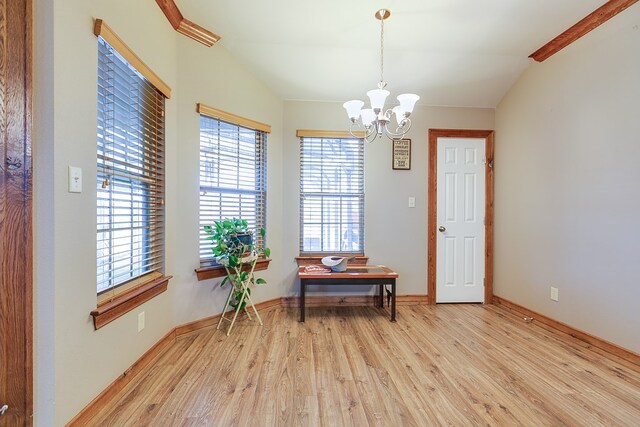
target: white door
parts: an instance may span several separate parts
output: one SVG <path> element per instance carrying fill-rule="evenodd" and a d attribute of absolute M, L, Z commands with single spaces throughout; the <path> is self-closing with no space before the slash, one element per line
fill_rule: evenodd
<path fill-rule="evenodd" d="M 485 210 L 485 138 L 458 138 L 438 137 L 437 142 L 437 204 L 436 299 L 436 303 L 473 302 L 484 302 L 484 268 L 485 234 L 484 218 Z"/>

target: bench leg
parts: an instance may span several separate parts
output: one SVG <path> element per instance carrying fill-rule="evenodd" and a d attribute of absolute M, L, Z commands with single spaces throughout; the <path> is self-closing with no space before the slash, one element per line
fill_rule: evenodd
<path fill-rule="evenodd" d="M 393 279 L 392 284 L 392 295 L 391 316 L 391 322 L 396 322 L 396 281 L 397 280 Z"/>
<path fill-rule="evenodd" d="M 300 279 L 300 317 L 299 322 L 305 322 L 305 299 L 306 283 L 304 279 Z"/>

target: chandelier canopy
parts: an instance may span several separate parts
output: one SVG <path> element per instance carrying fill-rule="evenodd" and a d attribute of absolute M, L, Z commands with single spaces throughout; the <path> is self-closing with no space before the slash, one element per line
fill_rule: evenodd
<path fill-rule="evenodd" d="M 366 142 L 371 142 L 384 134 L 391 139 L 403 138 L 412 126 L 409 118 L 420 96 L 408 93 L 397 96 L 398 105 L 385 111 L 384 106 L 386 99 L 390 92 L 384 88 L 388 85 L 383 78 L 384 64 L 384 21 L 392 14 L 386 9 L 379 9 L 374 15 L 381 23 L 380 52 L 380 81 L 377 88 L 367 92 L 371 108 L 362 109 L 365 103 L 360 100 L 347 101 L 343 105 L 351 122 L 350 134 L 357 138 L 355 132 L 364 129 Z M 393 114 L 397 125 L 391 124 Z"/>

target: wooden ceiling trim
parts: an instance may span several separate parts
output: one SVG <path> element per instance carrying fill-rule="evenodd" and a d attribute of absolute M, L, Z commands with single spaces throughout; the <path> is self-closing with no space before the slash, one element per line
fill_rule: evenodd
<path fill-rule="evenodd" d="M 528 56 L 538 62 L 542 62 L 586 34 L 637 2 L 639 0 L 610 0 L 590 14 L 536 51 Z"/>
<path fill-rule="evenodd" d="M 176 30 L 180 33 L 197 41 L 209 47 L 213 46 L 220 38 L 219 36 L 192 22 L 184 18 L 180 23 L 179 27 Z"/>
<path fill-rule="evenodd" d="M 208 47 L 213 46 L 221 37 L 187 19 L 185 19 L 176 5 L 174 0 L 156 0 L 156 2 L 174 29 L 178 32 Z"/>

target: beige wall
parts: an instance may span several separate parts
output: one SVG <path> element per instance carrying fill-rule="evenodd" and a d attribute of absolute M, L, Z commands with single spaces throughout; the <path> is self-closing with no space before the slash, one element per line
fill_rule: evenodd
<path fill-rule="evenodd" d="M 267 272 L 260 272 L 258 276 L 267 279 L 267 285 L 256 287 L 251 294 L 255 302 L 263 301 L 280 296 L 282 250 L 282 101 L 269 91 L 266 86 L 235 61 L 222 45 L 208 48 L 185 37 L 178 37 L 178 85 L 180 92 L 178 103 L 178 170 L 178 212 L 176 226 L 180 236 L 175 242 L 175 267 L 171 273 L 175 275 L 178 291 L 175 296 L 176 323 L 181 324 L 220 313 L 225 303 L 228 289 L 217 286 L 219 280 L 196 281 L 194 269 L 198 267 L 199 151 L 199 116 L 196 112 L 196 103 L 200 102 L 232 113 L 272 125 L 272 131 L 267 138 L 267 243 L 272 251 L 272 261 Z"/>
<path fill-rule="evenodd" d="M 494 121 L 494 109 L 423 107 L 418 106 L 412 117 L 412 128 L 407 136 L 412 139 L 411 171 L 392 171 L 391 160 L 391 142 L 386 137 L 365 145 L 365 252 L 370 258 L 370 263 L 386 264 L 399 272 L 398 295 L 426 294 L 427 230 L 427 194 L 428 128 L 493 129 Z M 283 255 L 284 275 L 283 295 L 297 295 L 299 285 L 295 278 L 296 267 L 294 257 L 298 255 L 299 244 L 299 141 L 296 137 L 296 129 L 348 130 L 348 119 L 341 103 L 305 102 L 285 101 L 283 142 L 286 148 L 283 153 L 284 175 L 284 227 L 285 251 Z M 416 208 L 408 208 L 408 197 L 416 197 Z M 360 293 L 362 288 L 355 288 Z"/>
<path fill-rule="evenodd" d="M 36 181 L 36 186 L 47 180 L 52 193 L 48 195 L 36 190 L 35 210 L 36 223 L 44 219 L 49 228 L 38 227 L 35 254 L 40 252 L 40 237 L 49 243 L 51 260 L 44 261 L 47 271 L 36 261 L 36 294 L 50 297 L 48 303 L 53 309 L 52 316 L 36 317 L 36 324 L 43 326 L 51 324 L 55 338 L 53 354 L 37 353 L 36 374 L 41 363 L 54 368 L 54 396 L 40 396 L 36 403 L 43 403 L 46 410 L 39 416 L 40 406 L 36 406 L 36 423 L 40 425 L 62 425 L 77 413 L 92 399 L 165 334 L 173 325 L 172 300 L 175 287 L 136 310 L 131 312 L 99 331 L 94 330 L 89 312 L 96 307 L 95 237 L 96 219 L 96 134 L 97 40 L 93 33 L 93 17 L 103 18 L 153 70 L 171 86 L 176 87 L 176 46 L 174 33 L 155 3 L 146 1 L 101 1 L 67 0 L 54 6 L 52 28 L 36 29 L 37 51 L 52 52 L 51 60 L 35 57 L 36 76 L 47 73 L 45 86 L 40 88 L 50 93 L 53 99 L 45 99 L 36 95 L 36 102 L 52 103 L 51 117 L 53 121 L 48 134 L 37 129 L 46 123 L 36 122 L 36 134 L 40 133 L 42 139 L 34 141 L 35 169 L 42 176 Z M 176 100 L 168 100 L 167 107 L 168 182 L 175 180 L 176 123 Z M 67 193 L 67 169 L 69 165 L 81 167 L 83 172 L 83 192 L 78 194 Z M 137 332 L 137 314 L 143 309 L 146 313 L 147 328 L 141 333 Z M 44 1 L 36 1 L 36 16 L 49 8 Z M 168 187 L 167 200 L 175 200 L 175 188 Z M 47 403 L 55 400 L 54 416 Z M 169 208 L 169 230 L 173 215 Z M 42 106 L 36 104 L 36 113 Z"/>
<path fill-rule="evenodd" d="M 495 279 L 495 294 L 634 351 L 640 352 L 640 330 L 637 317 L 640 298 L 640 227 L 638 223 L 640 208 L 640 119 L 640 54 L 640 10 L 637 4 L 543 63 L 531 65 L 500 104 L 496 112 Z M 559 287 L 559 302 L 551 302 L 549 286 Z"/>
<path fill-rule="evenodd" d="M 220 46 L 209 49 L 175 33 L 154 1 L 142 0 L 95 1 L 67 0 L 53 4 L 44 0 L 36 0 L 34 4 L 36 28 L 35 41 L 34 215 L 35 221 L 35 425 L 64 425 L 174 326 L 219 313 L 224 303 L 221 295 L 227 292 L 214 285 L 215 281 L 197 282 L 193 271 L 198 265 L 198 118 L 194 103 L 202 102 L 273 125 L 273 132 L 268 139 L 268 239 L 273 251 L 274 262 L 264 276 L 270 283 L 256 290 L 253 298 L 258 301 L 280 296 L 281 210 L 281 149 L 282 103 Z M 93 29 L 93 18 L 102 18 L 173 89 L 172 98 L 166 102 L 166 220 L 167 224 L 166 272 L 175 276 L 166 292 L 95 332 L 89 312 L 96 307 L 95 220 L 97 42 Z M 70 164 L 83 169 L 83 193 L 67 193 L 67 168 Z M 137 314 L 146 312 L 146 328 L 137 333 Z"/>

